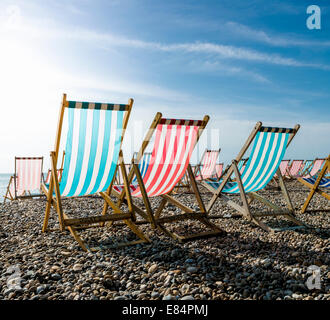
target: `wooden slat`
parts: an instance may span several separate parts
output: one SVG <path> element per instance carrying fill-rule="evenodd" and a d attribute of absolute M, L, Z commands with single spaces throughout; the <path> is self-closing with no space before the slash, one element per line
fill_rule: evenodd
<path fill-rule="evenodd" d="M 74 226 L 86 224 L 91 224 L 100 222 L 113 221 L 127 219 L 131 218 L 131 214 L 129 213 L 116 213 L 109 215 L 109 214 L 97 216 L 90 217 L 78 218 L 64 219 L 64 225 L 67 226 Z"/>

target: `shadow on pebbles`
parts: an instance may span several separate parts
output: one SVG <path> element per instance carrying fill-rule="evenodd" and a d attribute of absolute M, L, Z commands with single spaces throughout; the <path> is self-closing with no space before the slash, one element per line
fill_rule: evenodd
<path fill-rule="evenodd" d="M 150 237 L 152 243 L 90 253 L 83 252 L 68 232 L 59 232 L 57 214 L 52 210 L 49 226 L 53 231 L 45 233 L 41 232 L 45 204 L 45 200 L 29 200 L 0 204 L 0 299 L 72 299 L 76 300 L 87 299 L 137 299 L 190 300 L 204 299 L 221 300 L 251 299 L 264 300 L 330 300 L 329 241 L 330 228 L 329 203 L 317 194 L 311 203 L 311 211 L 304 214 L 297 213 L 297 217 L 310 227 L 303 230 L 289 230 L 270 234 L 255 226 L 240 217 L 235 217 L 235 212 L 219 200 L 210 213 L 211 218 L 215 215 L 221 217 L 210 220 L 227 232 L 225 236 L 197 240 L 181 244 L 171 239 L 148 225 L 140 225 L 141 229 Z M 88 243 L 135 239 L 134 235 L 126 226 L 113 226 L 83 230 L 80 234 Z M 80 198 L 63 201 L 64 210 L 71 217 L 86 216 L 102 211 L 102 200 L 98 198 Z M 298 212 L 307 195 L 307 189 L 295 182 L 290 182 L 287 187 Z M 180 233 L 191 233 L 201 230 L 201 226 L 194 221 L 176 222 L 168 227 Z M 283 205 L 280 191 L 270 187 L 261 193 L 278 204 Z M 190 193 L 175 196 L 188 205 L 196 208 L 196 203 Z M 288 221 L 267 221 L 282 226 L 291 225 Z M 201 189 L 203 199 L 206 203 L 210 199 L 210 195 Z M 169 214 L 176 211 L 175 207 L 169 206 L 165 209 Z M 152 205 L 156 208 L 160 201 L 152 199 Z M 257 205 L 253 205 L 253 210 L 262 209 Z"/>

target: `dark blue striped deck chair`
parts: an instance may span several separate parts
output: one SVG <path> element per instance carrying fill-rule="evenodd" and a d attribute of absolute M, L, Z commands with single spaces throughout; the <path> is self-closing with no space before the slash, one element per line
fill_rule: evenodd
<path fill-rule="evenodd" d="M 77 233 L 77 229 L 81 229 L 104 226 L 106 222 L 112 222 L 121 220 L 135 233 L 139 240 L 126 243 L 118 243 L 116 246 L 149 242 L 148 238 L 140 231 L 134 222 L 135 216 L 130 194 L 121 148 L 124 135 L 133 104 L 133 99 L 129 100 L 128 104 L 115 104 L 66 101 L 66 94 L 64 94 L 59 119 L 54 151 L 51 154 L 51 168 L 52 172 L 49 185 L 43 184 L 43 190 L 47 196 L 47 202 L 43 228 L 43 233 L 47 229 L 51 205 L 57 210 L 61 231 L 68 229 L 84 251 L 94 251 L 102 248 L 102 246 L 91 248 L 83 241 Z M 68 198 L 85 196 L 99 194 L 104 200 L 104 204 L 102 214 L 91 216 L 75 218 L 69 218 L 64 212 L 62 206 L 62 198 Z M 118 162 L 123 173 L 125 189 L 127 193 L 128 212 L 122 211 L 110 198 L 111 187 L 114 182 Z M 61 181 L 58 181 L 57 164 L 63 121 L 65 112 L 68 113 L 68 121 L 65 151 L 65 157 Z M 112 209 L 114 214 L 107 214 L 109 205 Z"/>
<path fill-rule="evenodd" d="M 327 177 L 327 174 L 330 173 L 330 154 L 327 159 L 325 161 L 321 170 L 317 176 L 309 177 L 305 177 L 297 178 L 299 179 L 297 180 L 310 189 L 310 191 L 302 207 L 301 212 L 301 213 L 305 213 L 315 193 L 317 193 L 322 196 L 326 198 L 328 200 L 330 200 L 330 194 L 326 192 L 326 190 L 330 190 L 330 178 Z"/>
<path fill-rule="evenodd" d="M 282 176 L 279 167 L 280 163 L 284 156 L 286 149 L 298 130 L 300 126 L 296 125 L 293 129 L 269 127 L 264 127 L 261 122 L 258 122 L 237 157 L 233 161 L 223 179 L 217 182 L 211 181 L 206 181 L 202 184 L 211 191 L 213 195 L 207 207 L 208 214 L 218 197 L 225 200 L 228 205 L 232 207 L 245 217 L 267 231 L 277 231 L 280 229 L 272 228 L 260 220 L 259 218 L 284 216 L 300 227 L 304 226 L 303 223 L 297 220 L 294 215 L 294 210 Z M 285 210 L 266 199 L 257 193 L 257 191 L 264 189 L 274 176 L 275 172 L 278 175 L 280 186 L 288 208 Z M 250 205 L 253 200 L 257 200 L 271 209 L 271 211 L 263 212 L 252 212 Z M 243 171 L 244 172 L 240 172 L 237 165 L 254 141 L 250 155 Z M 243 206 L 234 202 L 228 195 L 234 195 L 239 193 Z M 235 179 L 230 179 L 234 173 Z"/>

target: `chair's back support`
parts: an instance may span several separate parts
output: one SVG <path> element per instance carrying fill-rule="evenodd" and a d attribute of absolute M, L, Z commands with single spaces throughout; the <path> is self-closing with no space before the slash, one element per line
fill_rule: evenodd
<path fill-rule="evenodd" d="M 192 153 L 201 133 L 208 121 L 209 117 L 207 116 L 202 120 L 184 120 L 168 119 L 160 118 L 155 128 L 155 139 L 152 154 L 149 165 L 146 172 L 142 177 L 148 197 L 157 196 L 169 193 L 181 179 L 185 173 L 189 163 Z M 138 197 L 142 195 L 139 187 L 132 195 Z"/>
<path fill-rule="evenodd" d="M 15 173 L 16 185 L 14 182 L 15 194 L 17 197 L 25 192 L 36 190 L 40 190 L 42 178 L 43 157 L 15 157 Z"/>
<path fill-rule="evenodd" d="M 281 163 L 287 147 L 298 129 L 277 128 L 269 127 L 263 127 L 261 125 L 257 125 L 255 133 L 251 136 L 254 137 L 254 142 L 251 153 L 241 177 L 242 182 L 245 192 L 253 192 L 264 188 L 274 176 Z M 224 190 L 224 192 L 231 193 L 239 193 L 239 187 L 237 183 L 230 183 Z M 245 152 L 248 147 L 248 143 L 245 146 Z"/>
<path fill-rule="evenodd" d="M 107 190 L 114 177 L 121 147 L 123 136 L 127 123 L 133 101 L 131 99 L 129 104 L 109 104 L 71 101 L 65 101 L 64 105 L 68 112 L 68 128 L 62 177 L 60 185 L 60 194 L 67 197 L 88 195 L 93 194 Z"/>

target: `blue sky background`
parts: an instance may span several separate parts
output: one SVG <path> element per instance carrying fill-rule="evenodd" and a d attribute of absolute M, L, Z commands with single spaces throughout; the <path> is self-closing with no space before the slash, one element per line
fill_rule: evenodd
<path fill-rule="evenodd" d="M 196 162 L 205 148 L 222 148 L 221 160 L 227 162 L 235 157 L 255 123 L 260 120 L 266 125 L 289 126 L 300 123 L 302 128 L 286 153 L 287 158 L 306 158 L 324 157 L 329 153 L 330 119 L 330 1 L 210 1 L 105 0 L 50 1 L 46 0 L 14 1 L 1 0 L 0 5 L 0 77 L 1 99 L 0 136 L 0 172 L 13 172 L 13 156 L 45 156 L 45 169 L 47 169 L 49 151 L 53 149 L 58 114 L 62 93 L 66 92 L 71 100 L 99 101 L 125 103 L 131 96 L 135 101 L 124 149 L 125 160 L 129 161 L 133 151 L 138 149 L 145 131 L 156 111 L 161 111 L 165 117 L 202 118 L 205 113 L 211 116 L 208 129 L 195 152 L 192 162 Z M 306 27 L 307 7 L 315 3 L 321 7 L 321 30 L 310 30 Z"/>

